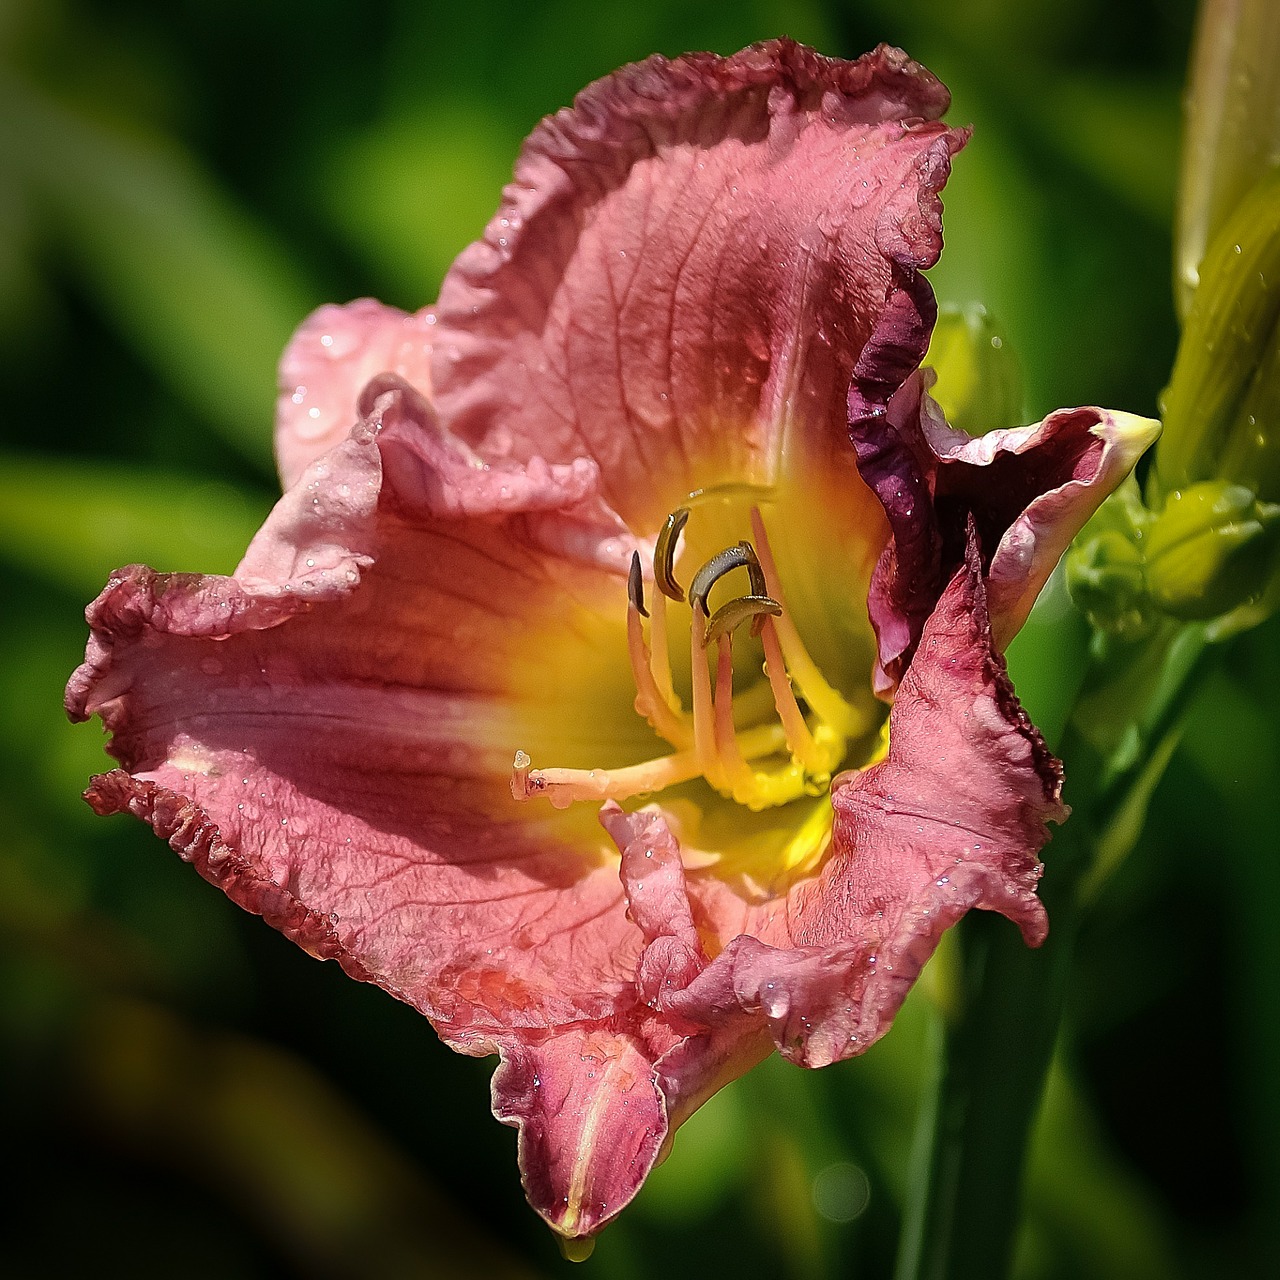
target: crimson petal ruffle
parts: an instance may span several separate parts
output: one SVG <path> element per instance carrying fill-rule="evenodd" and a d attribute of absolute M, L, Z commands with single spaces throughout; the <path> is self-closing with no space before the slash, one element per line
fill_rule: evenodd
<path fill-rule="evenodd" d="M 891 536 L 873 574 L 868 605 L 880 648 L 875 687 L 880 694 L 891 693 L 908 665 L 940 590 L 964 557 L 966 521 L 975 520 L 982 547 L 995 646 L 1001 652 L 1021 627 L 1039 593 L 1071 541 L 1152 442 L 1159 428 L 1155 421 L 1094 407 L 1057 410 L 1038 424 L 972 438 L 948 425 L 928 392 L 933 372 L 916 369 L 898 386 L 868 371 L 892 366 L 891 358 L 877 353 L 884 346 L 903 362 L 923 359 L 929 336 L 912 328 L 909 343 L 897 321 L 903 307 L 891 302 L 879 329 L 865 350 L 848 394 L 850 429 L 861 476 L 877 495 L 889 521 Z"/>

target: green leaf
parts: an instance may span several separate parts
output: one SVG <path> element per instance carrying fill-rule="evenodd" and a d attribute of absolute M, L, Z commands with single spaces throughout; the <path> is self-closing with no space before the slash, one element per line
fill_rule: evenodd
<path fill-rule="evenodd" d="M 0 79 L 0 147 L 47 214 L 55 234 L 63 240 L 99 305 L 152 367 L 232 445 L 265 472 L 271 471 L 271 424 L 276 362 L 293 329 L 319 299 L 301 273 L 260 225 L 241 209 L 196 160 L 171 141 L 122 128 L 63 105 L 20 80 Z"/>
<path fill-rule="evenodd" d="M 87 600 L 98 592 L 113 569 L 138 561 L 166 570 L 232 572 L 266 513 L 267 502 L 263 494 L 250 494 L 226 484 L 171 473 L 80 461 L 67 461 L 0 454 L 0 558 Z"/>

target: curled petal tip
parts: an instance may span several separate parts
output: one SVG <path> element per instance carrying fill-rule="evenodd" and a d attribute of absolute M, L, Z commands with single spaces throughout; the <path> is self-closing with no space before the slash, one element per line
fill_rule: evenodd
<path fill-rule="evenodd" d="M 1093 428 L 1094 434 L 1116 445 L 1127 455 L 1136 461 L 1159 437 L 1163 427 L 1159 420 L 1121 411 L 1101 411 L 1099 423 Z"/>

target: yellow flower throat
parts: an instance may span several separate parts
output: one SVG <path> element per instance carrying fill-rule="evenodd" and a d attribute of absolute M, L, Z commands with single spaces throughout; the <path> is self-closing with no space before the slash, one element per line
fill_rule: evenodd
<path fill-rule="evenodd" d="M 702 779 L 722 798 L 753 812 L 774 809 L 808 797 L 826 796 L 833 775 L 857 746 L 858 764 L 867 764 L 867 737 L 877 726 L 864 705 L 857 710 L 827 680 L 809 654 L 789 608 L 759 504 L 772 493 L 751 488 L 750 537 L 724 548 L 701 564 L 684 590 L 676 579 L 675 558 L 685 526 L 713 502 L 732 502 L 741 516 L 744 485 L 697 492 L 668 516 L 655 542 L 649 576 L 637 551 L 633 557 L 628 587 L 627 646 L 635 689 L 634 709 L 673 749 L 671 753 L 613 769 L 534 768 L 527 752 L 517 751 L 510 786 L 516 800 L 543 797 L 560 810 L 578 802 L 624 801 Z M 825 849 L 830 829 L 830 804 L 796 811 L 796 830 L 783 859 L 786 869 L 812 865 Z M 688 707 L 677 692 L 671 664 L 672 607 L 686 615 L 690 666 Z M 740 649 L 744 632 L 759 639 L 764 677 L 735 695 L 735 636 Z M 748 589 L 713 608 L 710 596 L 722 579 L 745 572 Z M 646 608 L 646 577 L 653 585 Z"/>

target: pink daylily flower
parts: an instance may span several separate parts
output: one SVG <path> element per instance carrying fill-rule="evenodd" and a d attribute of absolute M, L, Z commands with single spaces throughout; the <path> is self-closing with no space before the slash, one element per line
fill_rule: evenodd
<path fill-rule="evenodd" d="M 283 360 L 276 446 L 285 493 L 231 578 L 120 569 L 89 610 L 89 652 L 67 689 L 72 717 L 102 716 L 121 767 L 94 779 L 86 796 L 98 813 L 133 812 L 212 882 L 309 951 L 413 1005 L 458 1052 L 499 1055 L 492 1108 L 519 1131 L 519 1161 L 530 1203 L 563 1236 L 589 1236 L 627 1204 L 691 1110 L 774 1048 L 799 1065 L 820 1066 L 863 1051 L 884 1032 L 945 928 L 974 906 L 1003 912 L 1034 946 L 1048 927 L 1036 890 L 1047 822 L 1063 820 L 1060 768 L 1019 706 L 1000 655 L 1073 535 L 1150 442 L 1150 423 L 1097 409 L 1062 410 L 1035 426 L 970 440 L 945 426 L 919 369 L 936 311 L 923 271 L 941 252 L 940 191 L 966 134 L 941 124 L 947 90 L 895 48 L 843 63 L 780 40 L 728 57 L 653 58 L 599 81 L 532 133 L 486 236 L 459 256 L 434 307 L 411 316 L 369 300 L 321 309 L 300 328 Z"/>

